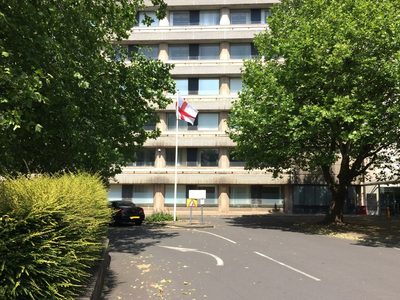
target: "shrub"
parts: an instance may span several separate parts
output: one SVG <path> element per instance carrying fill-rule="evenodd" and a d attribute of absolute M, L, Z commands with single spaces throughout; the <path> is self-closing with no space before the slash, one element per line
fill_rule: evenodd
<path fill-rule="evenodd" d="M 82 284 L 89 275 L 88 270 L 99 258 L 102 240 L 107 233 L 111 212 L 107 204 L 107 192 L 101 181 L 100 177 L 87 174 L 74 175 L 70 174 L 53 175 L 21 176 L 17 178 L 6 178 L 0 185 L 0 299 L 6 300 L 23 299 L 72 299 Z"/>
<path fill-rule="evenodd" d="M 173 221 L 174 219 L 173 215 L 169 214 L 171 213 L 163 212 L 153 212 L 153 214 L 145 219 L 147 220 L 145 221 L 150 222 L 156 222 L 169 221 Z M 178 221 L 178 218 L 177 219 Z"/>

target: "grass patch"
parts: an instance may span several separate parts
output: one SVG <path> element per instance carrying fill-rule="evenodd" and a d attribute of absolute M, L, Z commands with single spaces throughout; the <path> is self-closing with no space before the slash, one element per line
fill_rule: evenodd
<path fill-rule="evenodd" d="M 147 217 L 146 216 L 146 221 L 151 223 L 152 222 L 157 222 L 170 221 L 174 221 L 174 216 L 167 212 L 154 212 L 151 216 Z M 179 218 L 176 218 L 176 220 L 179 220 Z"/>

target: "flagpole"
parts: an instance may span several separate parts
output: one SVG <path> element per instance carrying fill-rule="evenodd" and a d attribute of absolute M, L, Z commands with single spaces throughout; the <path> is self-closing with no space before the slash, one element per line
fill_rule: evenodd
<path fill-rule="evenodd" d="M 177 115 L 178 105 L 179 91 L 178 89 L 178 94 L 176 102 L 176 135 L 175 160 L 175 173 L 174 192 L 174 221 L 176 221 L 176 209 L 177 191 L 177 171 L 178 153 L 178 113 Z"/>

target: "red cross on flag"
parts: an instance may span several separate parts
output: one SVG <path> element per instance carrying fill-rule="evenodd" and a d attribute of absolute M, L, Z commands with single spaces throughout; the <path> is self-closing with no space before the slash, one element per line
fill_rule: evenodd
<path fill-rule="evenodd" d="M 193 125 L 195 120 L 198 113 L 198 111 L 191 106 L 180 96 L 179 91 L 178 94 L 176 106 L 176 109 L 177 119 L 183 120 Z"/>

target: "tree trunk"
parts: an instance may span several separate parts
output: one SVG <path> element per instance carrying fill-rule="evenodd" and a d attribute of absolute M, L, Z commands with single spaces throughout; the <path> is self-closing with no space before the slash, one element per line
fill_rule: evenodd
<path fill-rule="evenodd" d="M 348 192 L 348 188 L 346 186 L 345 188 L 341 187 L 338 191 L 332 191 L 332 200 L 330 205 L 329 210 L 325 218 L 325 222 L 330 223 L 343 223 L 343 211 L 345 200 L 347 196 Z"/>

